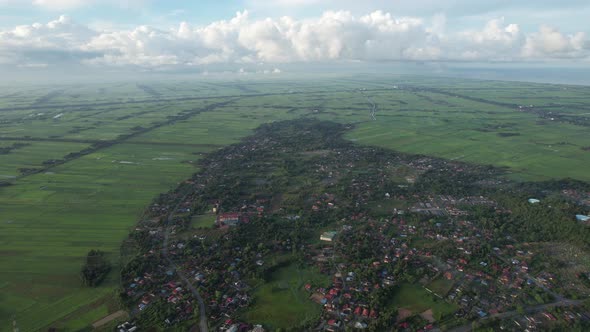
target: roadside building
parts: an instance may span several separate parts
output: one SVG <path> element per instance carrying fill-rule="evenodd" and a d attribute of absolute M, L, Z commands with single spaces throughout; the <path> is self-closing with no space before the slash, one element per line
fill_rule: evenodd
<path fill-rule="evenodd" d="M 241 217 L 239 213 L 225 213 L 218 215 L 217 220 L 217 222 L 216 220 L 218 226 L 236 226 L 240 221 Z"/>
<path fill-rule="evenodd" d="M 334 239 L 337 233 L 336 231 L 328 231 L 321 234 L 320 239 L 321 241 L 332 242 Z"/>

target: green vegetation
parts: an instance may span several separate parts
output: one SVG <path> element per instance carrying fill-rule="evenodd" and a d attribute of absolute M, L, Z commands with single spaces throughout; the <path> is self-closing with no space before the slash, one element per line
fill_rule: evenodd
<path fill-rule="evenodd" d="M 450 290 L 454 283 L 454 281 L 453 280 L 449 280 L 442 277 L 439 277 L 431 282 L 431 283 L 427 285 L 427 288 L 431 290 L 436 294 L 444 297 Z"/>
<path fill-rule="evenodd" d="M 198 215 L 193 217 L 191 221 L 191 226 L 195 228 L 212 228 L 214 225 L 216 219 L 215 215 L 211 214 L 205 214 L 203 215 Z"/>
<path fill-rule="evenodd" d="M 86 329 L 90 329 L 90 324 L 101 319 L 109 314 L 109 305 L 103 304 L 95 308 L 91 308 L 85 312 L 77 312 L 72 318 L 67 321 L 66 325 L 62 327 L 57 324 L 57 325 L 65 330 L 69 330 L 76 331 Z"/>
<path fill-rule="evenodd" d="M 22 331 L 44 329 L 80 310 L 89 310 L 119 286 L 118 273 L 121 263 L 118 255 L 122 241 L 154 197 L 178 184 L 197 170 L 194 165 L 207 153 L 237 142 L 264 123 L 298 118 L 328 120 L 350 125 L 346 137 L 359 144 L 380 146 L 400 151 L 505 167 L 511 178 L 522 180 L 542 180 L 568 178 L 590 181 L 586 116 L 590 89 L 585 87 L 390 76 L 386 77 L 359 76 L 351 78 L 238 82 L 169 82 L 138 85 L 129 83 L 11 88 L 11 93 L 0 99 L 0 201 L 0 295 L 0 322 L 8 321 L 14 314 Z M 99 287 L 87 288 L 80 286 L 79 273 L 87 253 L 92 248 L 108 252 L 114 268 Z M 561 234 L 553 239 L 561 240 L 576 231 L 571 221 L 565 231 L 546 225 L 533 225 L 528 222 L 523 226 L 532 232 L 542 226 L 542 234 Z M 375 205 L 377 214 L 386 214 L 389 209 L 404 207 L 403 203 L 392 200 Z M 368 100 L 358 91 L 362 87 L 368 90 L 363 92 L 378 104 L 375 122 L 370 118 Z M 202 216 L 193 221 L 193 227 L 207 227 L 211 220 Z M 520 215 L 546 213 L 523 206 L 516 212 Z M 399 183 L 414 175 L 397 172 Z M 519 110 L 521 105 L 535 105 L 534 109 Z M 301 188 L 292 184 L 293 192 Z M 290 199 L 288 191 L 282 199 Z M 558 216 L 565 218 L 567 210 Z"/>
<path fill-rule="evenodd" d="M 269 280 L 257 288 L 254 293 L 254 303 L 243 315 L 244 319 L 250 322 L 263 324 L 274 329 L 281 328 L 285 329 L 296 326 L 301 326 L 307 323 L 313 323 L 318 319 L 321 312 L 321 306 L 313 302 L 309 299 L 310 295 L 304 288 L 305 284 L 309 283 L 317 287 L 322 286 L 327 286 L 330 278 L 315 271 L 311 268 L 300 268 L 295 264 L 291 264 L 274 272 Z"/>
<path fill-rule="evenodd" d="M 87 286 L 94 287 L 98 286 L 104 279 L 110 271 L 112 267 L 108 260 L 105 256 L 105 253 L 99 250 L 90 250 L 87 256 L 86 262 L 81 271 L 81 276 L 83 284 Z"/>
<path fill-rule="evenodd" d="M 403 308 L 412 311 L 413 314 L 419 314 L 432 308 L 435 317 L 441 317 L 455 312 L 458 308 L 456 305 L 448 303 L 435 297 L 435 296 L 427 291 L 421 286 L 414 284 L 402 284 L 396 288 L 391 299 L 391 305 L 398 308 Z"/>

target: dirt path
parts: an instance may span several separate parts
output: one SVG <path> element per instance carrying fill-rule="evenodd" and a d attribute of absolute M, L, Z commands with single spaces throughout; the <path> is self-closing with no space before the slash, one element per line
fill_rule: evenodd
<path fill-rule="evenodd" d="M 126 316 L 127 314 L 124 310 L 120 310 L 103 318 L 99 320 L 92 324 L 93 329 L 94 328 L 99 328 L 107 324 L 116 319 Z"/>

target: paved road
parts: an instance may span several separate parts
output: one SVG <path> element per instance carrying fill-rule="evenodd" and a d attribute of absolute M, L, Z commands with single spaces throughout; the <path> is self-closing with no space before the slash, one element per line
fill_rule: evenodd
<path fill-rule="evenodd" d="M 559 294 L 548 288 L 537 279 L 532 276 L 527 272 L 524 274 L 527 279 L 530 280 L 535 283 L 536 286 L 540 288 L 547 293 L 554 297 L 556 303 L 565 300 L 567 300 L 563 295 Z M 507 264 L 510 265 L 512 262 L 501 256 L 497 253 L 494 253 L 494 256 L 502 261 Z"/>
<path fill-rule="evenodd" d="M 581 305 L 584 302 L 581 300 L 575 300 L 563 299 L 556 302 L 534 306 L 531 306 L 524 309 L 524 312 L 528 314 L 534 313 L 556 307 L 575 306 Z M 508 312 L 500 313 L 481 318 L 473 322 L 483 323 L 488 320 L 495 319 L 505 319 L 515 317 L 521 315 L 518 311 L 510 311 Z M 472 322 L 469 323 L 452 329 L 451 328 L 450 332 L 467 332 L 472 330 Z"/>
<path fill-rule="evenodd" d="M 199 306 L 199 312 L 200 316 L 199 325 L 200 332 L 208 332 L 208 326 L 207 319 L 206 310 L 204 302 L 197 289 L 193 286 L 191 282 L 186 276 L 183 271 L 181 271 L 173 260 L 169 257 L 168 253 L 170 233 L 170 224 L 174 216 L 175 212 L 185 199 L 188 195 L 188 194 L 184 196 L 170 213 L 166 221 L 166 227 L 162 250 L 162 254 L 168 262 L 171 269 L 175 270 L 178 275 L 182 281 L 185 287 L 189 289 L 193 295 L 197 299 Z"/>
<path fill-rule="evenodd" d="M 554 297 L 555 301 L 551 303 L 534 306 L 529 306 L 524 309 L 525 313 L 534 313 L 545 310 L 550 308 L 568 306 L 576 306 L 582 304 L 583 301 L 579 300 L 571 300 L 566 298 L 562 295 L 555 292 L 549 289 L 535 278 L 525 272 L 526 277 L 531 280 L 540 288 Z M 510 312 L 499 313 L 481 318 L 474 321 L 480 323 L 492 319 L 504 319 L 514 317 L 521 314 L 516 311 L 508 311 Z M 471 322 L 465 325 L 449 330 L 452 332 L 466 332 L 471 331 Z M 494 257 L 496 257 L 507 264 L 511 264 L 511 262 L 496 253 Z"/>

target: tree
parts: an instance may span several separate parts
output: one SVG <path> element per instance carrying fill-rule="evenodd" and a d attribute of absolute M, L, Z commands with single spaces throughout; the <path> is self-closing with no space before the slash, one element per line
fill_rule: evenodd
<path fill-rule="evenodd" d="M 105 253 L 99 250 L 90 250 L 87 255 L 86 262 L 82 268 L 81 273 L 81 277 L 84 285 L 91 287 L 97 287 L 107 275 L 111 269 L 111 265 L 105 257 Z"/>

